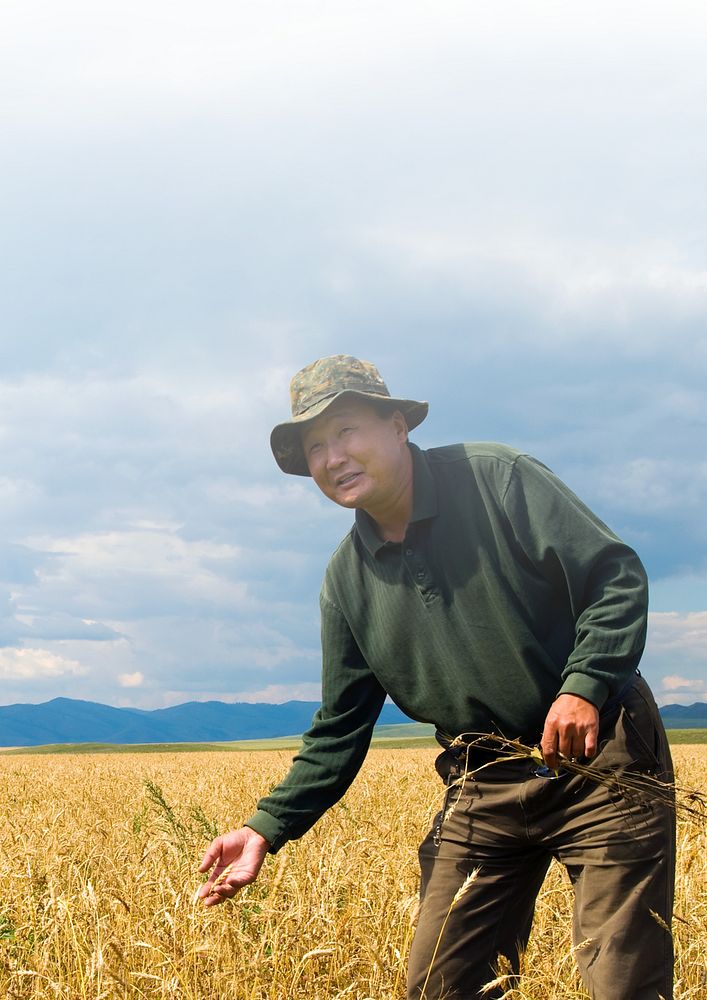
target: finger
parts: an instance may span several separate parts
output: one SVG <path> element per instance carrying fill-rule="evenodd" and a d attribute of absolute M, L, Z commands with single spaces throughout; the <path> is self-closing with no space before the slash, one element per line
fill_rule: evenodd
<path fill-rule="evenodd" d="M 593 756 L 596 751 L 596 736 L 594 730 L 587 730 L 586 733 L 583 729 L 578 732 L 576 731 L 567 734 L 565 738 L 560 740 L 559 757 L 566 760 L 575 761 L 583 756 L 589 758 Z"/>
<path fill-rule="evenodd" d="M 224 884 L 232 884 L 232 879 L 229 879 L 234 867 L 233 862 L 225 867 L 217 866 L 213 873 L 211 880 L 212 886 L 212 891 Z"/>
<path fill-rule="evenodd" d="M 214 879 L 212 878 L 199 887 L 195 897 L 205 900 L 215 896 L 218 898 L 225 898 L 227 887 L 224 883 L 216 885 Z"/>
<path fill-rule="evenodd" d="M 224 883 L 232 870 L 232 866 L 228 866 L 224 867 L 219 863 L 213 870 L 207 881 L 203 884 L 202 888 L 211 891 L 216 887 Z"/>
<path fill-rule="evenodd" d="M 598 726 L 594 726 L 587 732 L 584 743 L 584 753 L 587 758 L 592 758 L 596 755 L 598 738 Z"/>
<path fill-rule="evenodd" d="M 566 734 L 560 742 L 560 755 L 566 759 L 573 760 L 582 755 L 584 751 L 584 736 L 573 730 Z"/>
<path fill-rule="evenodd" d="M 225 866 L 217 865 L 212 872 L 210 877 L 197 891 L 197 896 L 201 898 L 207 897 L 220 890 L 223 885 L 227 884 L 226 879 L 233 869 L 233 865 Z"/>
<path fill-rule="evenodd" d="M 202 899 L 205 906 L 213 906 L 226 901 L 227 899 L 232 898 L 245 883 L 239 882 L 235 884 L 231 882 L 224 882 L 217 884 L 206 883 L 199 891 L 199 895 Z"/>
<path fill-rule="evenodd" d="M 222 885 L 213 889 L 210 894 L 204 897 L 202 901 L 205 907 L 209 907 L 223 903 L 235 896 L 241 886 L 234 886 Z"/>
<path fill-rule="evenodd" d="M 229 897 L 223 890 L 224 887 L 218 887 L 218 889 L 203 897 L 202 901 L 204 907 L 210 907 L 224 903 Z"/>
<path fill-rule="evenodd" d="M 203 873 L 209 870 L 217 860 L 221 857 L 222 849 L 222 841 L 220 837 L 212 842 L 205 854 L 198 869 L 199 872 Z"/>
<path fill-rule="evenodd" d="M 546 727 L 541 742 L 541 748 L 545 762 L 549 767 L 554 769 L 557 765 L 558 733 L 554 727 Z"/>

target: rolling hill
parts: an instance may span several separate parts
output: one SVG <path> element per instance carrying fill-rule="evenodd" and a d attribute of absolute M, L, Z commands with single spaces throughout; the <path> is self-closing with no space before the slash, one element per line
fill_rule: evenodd
<path fill-rule="evenodd" d="M 57 698 L 41 704 L 18 704 L 0 707 L 0 746 L 20 747 L 67 743 L 112 743 L 116 744 L 210 742 L 272 738 L 299 734 L 307 730 L 320 703 L 294 701 L 278 704 L 223 703 L 218 701 L 186 703 L 168 708 L 148 711 L 130 708 L 117 708 L 93 702 L 63 698 Z M 386 704 L 383 708 L 379 721 L 379 725 L 411 722 L 396 706 Z"/>
<path fill-rule="evenodd" d="M 64 698 L 57 698 L 41 704 L 18 704 L 0 707 L 0 746 L 29 747 L 49 744 L 80 743 L 122 744 L 223 742 L 295 736 L 306 730 L 319 706 L 317 702 L 292 701 L 281 704 L 226 703 L 218 701 L 186 703 L 164 709 L 146 710 L 113 707 L 93 702 Z M 667 729 L 707 728 L 707 703 L 696 703 L 689 706 L 671 704 L 660 709 Z M 379 719 L 378 726 L 410 724 L 411 720 L 392 704 L 386 704 Z"/>

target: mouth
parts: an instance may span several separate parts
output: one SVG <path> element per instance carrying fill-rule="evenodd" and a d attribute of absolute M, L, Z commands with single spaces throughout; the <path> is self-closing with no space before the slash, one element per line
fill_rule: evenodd
<path fill-rule="evenodd" d="M 355 472 L 339 477 L 336 481 L 336 486 L 340 488 L 341 487 L 345 487 L 352 484 L 354 482 L 359 478 L 360 474 L 359 472 Z"/>

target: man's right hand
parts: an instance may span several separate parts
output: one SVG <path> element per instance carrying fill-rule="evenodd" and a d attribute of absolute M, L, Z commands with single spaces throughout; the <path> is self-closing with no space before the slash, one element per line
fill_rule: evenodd
<path fill-rule="evenodd" d="M 219 904 L 232 897 L 241 888 L 255 881 L 270 846 L 268 841 L 249 827 L 244 827 L 218 837 L 213 841 L 206 852 L 199 868 L 199 872 L 205 873 L 215 866 L 208 881 L 200 888 L 198 895 L 207 907 Z"/>

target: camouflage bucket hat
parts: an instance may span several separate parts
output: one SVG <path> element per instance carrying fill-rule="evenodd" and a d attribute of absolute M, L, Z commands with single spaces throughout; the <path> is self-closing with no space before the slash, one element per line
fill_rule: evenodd
<path fill-rule="evenodd" d="M 346 355 L 336 355 L 320 359 L 305 367 L 292 378 L 290 388 L 292 419 L 276 426 L 271 433 L 271 447 L 279 467 L 286 473 L 304 476 L 310 475 L 301 445 L 301 429 L 310 421 L 324 413 L 331 404 L 344 395 L 349 395 L 373 402 L 378 401 L 392 404 L 390 409 L 398 409 L 405 415 L 409 430 L 415 428 L 426 418 L 429 403 L 392 397 L 374 364 Z"/>

